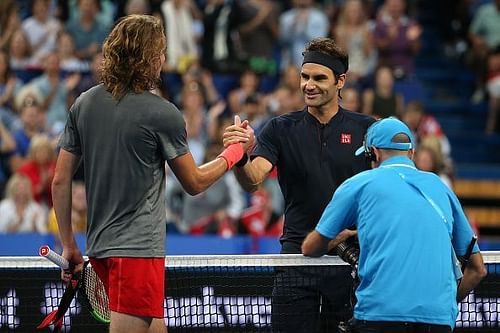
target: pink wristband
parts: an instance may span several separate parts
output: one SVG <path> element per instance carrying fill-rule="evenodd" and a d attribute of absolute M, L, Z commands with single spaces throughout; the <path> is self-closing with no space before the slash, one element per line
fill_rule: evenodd
<path fill-rule="evenodd" d="M 222 158 L 226 161 L 228 166 L 227 170 L 229 170 L 239 161 L 240 161 L 244 154 L 245 153 L 241 144 L 239 143 L 235 143 L 237 144 L 232 144 L 229 146 L 221 153 L 217 156 Z"/>

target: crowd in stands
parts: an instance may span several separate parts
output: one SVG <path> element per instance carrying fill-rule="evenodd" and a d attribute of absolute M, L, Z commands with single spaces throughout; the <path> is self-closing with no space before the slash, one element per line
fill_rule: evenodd
<path fill-rule="evenodd" d="M 0 8 L 0 233 L 22 232 L 57 233 L 57 225 L 51 202 L 51 184 L 57 156 L 57 139 L 64 127 L 67 114 L 72 104 L 79 95 L 100 82 L 99 70 L 102 59 L 100 48 L 114 22 L 124 15 L 145 13 L 159 16 L 164 22 L 168 44 L 166 52 L 167 58 L 160 86 L 154 91 L 178 106 L 185 118 L 189 146 L 197 164 L 210 160 L 222 150 L 222 133 L 236 114 L 248 120 L 257 133 L 270 117 L 302 109 L 304 105 L 299 85 L 302 52 L 308 41 L 315 37 L 331 37 L 349 53 L 348 85 L 341 92 L 343 107 L 351 111 L 367 113 L 377 118 L 395 116 L 405 120 L 418 139 L 416 162 L 418 167 L 439 174 L 450 187 L 453 183 L 453 164 L 450 157 L 451 147 L 436 118 L 427 113 L 420 100 L 408 100 L 394 89 L 395 83 L 415 80 L 415 57 L 420 52 L 423 28 L 418 21 L 416 1 L 406 0 L 292 0 L 288 1 L 260 0 L 1 0 Z M 278 185 L 278 176 L 274 173 L 255 194 L 244 193 L 231 172 L 204 193 L 191 197 L 184 192 L 172 174 L 167 171 L 166 218 L 170 231 L 188 234 L 215 233 L 228 237 L 240 233 L 255 235 L 281 235 L 283 202 Z M 500 0 L 494 0 L 474 7 L 468 2 L 470 28 L 464 28 L 468 33 L 453 37 L 469 45 L 467 61 L 477 74 L 478 92 L 490 99 L 490 112 L 486 130 L 490 134 L 499 130 L 500 90 Z M 80 170 L 75 177 L 72 214 L 75 232 L 84 232 L 86 220 L 84 176 Z"/>

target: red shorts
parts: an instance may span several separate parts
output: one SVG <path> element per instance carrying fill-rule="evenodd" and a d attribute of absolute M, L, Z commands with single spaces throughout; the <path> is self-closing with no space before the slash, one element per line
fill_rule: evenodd
<path fill-rule="evenodd" d="M 92 266 L 104 284 L 109 298 L 110 311 L 145 317 L 164 318 L 164 290 L 165 262 L 164 258 L 111 257 L 99 259 L 95 258 L 89 258 Z"/>

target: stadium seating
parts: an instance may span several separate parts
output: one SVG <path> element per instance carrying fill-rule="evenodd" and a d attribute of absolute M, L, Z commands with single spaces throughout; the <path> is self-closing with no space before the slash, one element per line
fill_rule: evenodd
<path fill-rule="evenodd" d="M 489 135 L 485 134 L 487 108 L 487 102 L 475 103 L 471 101 L 475 81 L 473 73 L 464 65 L 460 58 L 446 57 L 444 53 L 443 42 L 439 37 L 436 26 L 437 22 L 435 16 L 430 13 L 421 12 L 421 21 L 425 31 L 422 37 L 422 50 L 416 61 L 416 77 L 423 87 L 422 100 L 426 111 L 437 118 L 450 141 L 452 149 L 451 155 L 455 166 L 455 176 L 454 189 L 462 202 L 469 218 L 476 223 L 480 228 L 496 234 L 500 233 L 500 175 L 500 134 Z"/>

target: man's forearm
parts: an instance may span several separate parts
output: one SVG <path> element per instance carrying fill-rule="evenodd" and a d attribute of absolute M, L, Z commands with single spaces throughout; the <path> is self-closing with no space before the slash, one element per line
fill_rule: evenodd
<path fill-rule="evenodd" d="M 457 293 L 457 302 L 459 302 L 465 298 L 479 283 L 487 274 L 486 268 L 485 268 L 481 254 L 479 252 L 471 255 L 468 264 L 464 270 L 464 274 L 460 282 Z"/>
<path fill-rule="evenodd" d="M 328 250 L 328 245 L 331 240 L 327 238 L 322 236 L 320 233 L 314 230 L 309 233 L 303 242 L 301 248 L 303 254 L 307 256 L 318 257 L 324 255 Z"/>
<path fill-rule="evenodd" d="M 73 246 L 75 242 L 72 228 L 71 219 L 71 205 L 72 197 L 71 186 L 71 182 L 63 182 L 59 183 L 53 183 L 52 190 L 54 206 L 61 242 L 64 247 L 69 246 Z"/>
<path fill-rule="evenodd" d="M 249 160 L 244 166 L 240 167 L 234 167 L 234 173 L 236 177 L 238 182 L 245 191 L 249 192 L 253 192 L 257 190 L 265 177 L 258 174 L 257 169 L 253 164 L 253 162 Z"/>

